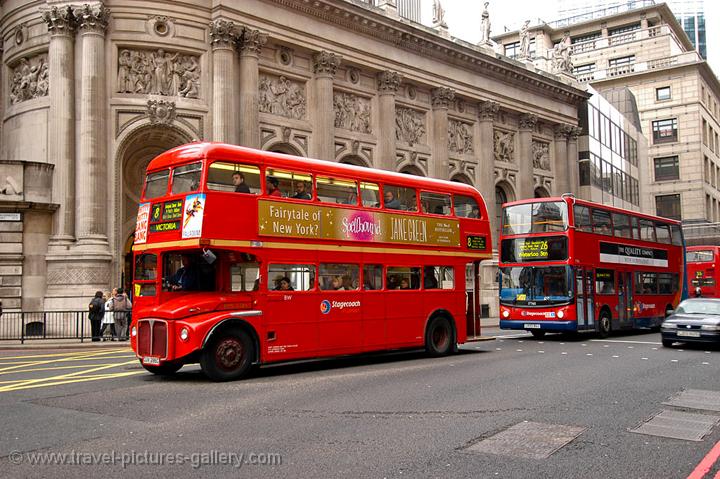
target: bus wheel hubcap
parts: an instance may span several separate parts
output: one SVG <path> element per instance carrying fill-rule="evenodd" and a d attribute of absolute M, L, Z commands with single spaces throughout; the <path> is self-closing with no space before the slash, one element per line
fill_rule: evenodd
<path fill-rule="evenodd" d="M 433 332 L 433 341 L 435 345 L 438 349 L 444 349 L 448 340 L 449 336 L 447 329 L 441 326 L 436 328 Z"/>
<path fill-rule="evenodd" d="M 229 338 L 220 342 L 216 351 L 216 356 L 217 364 L 224 369 L 229 370 L 236 368 L 242 360 L 243 354 L 243 348 L 241 343 L 234 338 Z"/>

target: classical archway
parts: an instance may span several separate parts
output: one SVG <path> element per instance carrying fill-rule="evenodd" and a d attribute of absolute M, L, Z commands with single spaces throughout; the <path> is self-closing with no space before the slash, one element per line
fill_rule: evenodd
<path fill-rule="evenodd" d="M 504 181 L 497 184 L 495 188 L 495 209 L 496 223 L 495 223 L 497 230 L 493 232 L 493 241 L 497 246 L 497 240 L 501 231 L 502 217 L 502 206 L 503 204 L 514 200 L 514 193 L 511 185 Z"/>
<path fill-rule="evenodd" d="M 116 243 L 121 250 L 121 257 L 125 260 L 120 263 L 120 280 L 123 287 L 128 287 L 132 279 L 132 245 L 138 207 L 146 169 L 151 160 L 161 153 L 175 147 L 192 141 L 190 135 L 183 131 L 166 125 L 146 125 L 130 133 L 122 142 L 118 149 L 117 158 L 116 180 L 117 190 L 116 212 L 108 211 L 107 215 L 115 215 L 117 223 L 116 234 Z"/>
<path fill-rule="evenodd" d="M 458 173 L 451 178 L 451 181 L 462 183 L 472 186 L 474 186 L 473 182 L 472 181 L 466 174 L 462 173 Z"/>
<path fill-rule="evenodd" d="M 357 155 L 348 155 L 343 157 L 339 161 L 339 163 L 348 164 L 358 166 L 367 167 L 369 166 L 365 160 Z"/>
<path fill-rule="evenodd" d="M 550 195 L 546 188 L 545 188 L 541 186 L 534 189 L 534 198 L 545 198 L 550 196 Z"/>
<path fill-rule="evenodd" d="M 411 165 L 409 165 L 404 167 L 400 170 L 400 174 L 401 173 L 417 176 L 423 176 L 424 178 L 425 174 L 417 166 Z"/>
<path fill-rule="evenodd" d="M 278 153 L 286 154 L 296 156 L 303 156 L 301 152 L 295 147 L 289 143 L 277 143 L 268 148 L 268 151 Z"/>

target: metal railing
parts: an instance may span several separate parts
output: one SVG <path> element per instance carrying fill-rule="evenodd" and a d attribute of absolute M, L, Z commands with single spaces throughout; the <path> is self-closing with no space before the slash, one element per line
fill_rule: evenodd
<path fill-rule="evenodd" d="M 58 339 L 76 339 L 81 342 L 92 339 L 92 328 L 87 311 L 71 311 L 7 312 L 0 313 L 0 341 L 7 340 L 19 341 L 23 343 L 27 340 Z M 105 334 L 110 334 L 109 327 Z"/>

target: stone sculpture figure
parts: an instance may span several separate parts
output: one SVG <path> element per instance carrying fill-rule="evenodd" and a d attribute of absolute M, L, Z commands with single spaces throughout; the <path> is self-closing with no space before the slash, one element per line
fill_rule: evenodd
<path fill-rule="evenodd" d="M 529 57 L 530 51 L 530 47 L 529 28 L 530 20 L 526 20 L 520 30 L 519 35 L 519 58 L 523 59 Z"/>
<path fill-rule="evenodd" d="M 200 67 L 196 56 L 173 53 L 160 49 L 154 52 L 143 50 L 134 50 L 124 49 L 120 54 L 118 60 L 117 89 L 119 93 L 153 94 L 167 96 L 181 96 L 189 98 L 198 98 L 200 90 Z"/>
<path fill-rule="evenodd" d="M 573 67 L 571 56 L 572 50 L 570 43 L 569 35 L 566 33 L 561 41 L 554 47 L 552 55 L 552 64 L 554 72 L 567 73 L 572 73 Z"/>
<path fill-rule="evenodd" d="M 502 161 L 512 163 L 514 162 L 514 134 L 511 132 L 506 132 L 495 130 L 494 135 L 494 156 L 496 161 Z"/>
<path fill-rule="evenodd" d="M 15 104 L 43 96 L 47 96 L 49 88 L 49 74 L 46 54 L 42 54 L 31 59 L 25 58 L 20 59 L 19 64 L 13 70 L 11 78 L 10 93 L 10 103 Z"/>
<path fill-rule="evenodd" d="M 447 24 L 445 21 L 445 12 L 439 0 L 433 0 L 433 25 L 447 28 Z"/>
<path fill-rule="evenodd" d="M 484 10 L 481 16 L 481 36 L 480 43 L 486 44 L 490 42 L 491 23 L 490 21 L 488 9 L 489 2 L 484 2 Z"/>

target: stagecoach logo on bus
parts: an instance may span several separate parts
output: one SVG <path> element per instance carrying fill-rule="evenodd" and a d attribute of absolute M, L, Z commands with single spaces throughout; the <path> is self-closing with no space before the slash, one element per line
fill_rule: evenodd
<path fill-rule="evenodd" d="M 323 300 L 320 304 L 320 310 L 322 314 L 327 314 L 333 309 L 342 310 L 346 308 L 359 308 L 361 305 L 361 301 L 335 301 Z"/>
<path fill-rule="evenodd" d="M 182 238 L 196 238 L 201 236 L 203 219 L 206 200 L 206 194 L 196 194 L 194 195 L 190 195 L 185 198 L 182 228 Z"/>
<path fill-rule="evenodd" d="M 557 313 L 553 312 L 536 312 L 532 311 L 522 310 L 521 312 L 521 316 L 536 317 L 555 318 Z"/>
<path fill-rule="evenodd" d="M 611 243 L 600 242 L 600 261 L 607 263 L 629 264 L 659 267 L 668 267 L 668 252 L 663 250 L 626 245 Z"/>
<path fill-rule="evenodd" d="M 455 247 L 460 247 L 459 221 L 452 219 L 420 217 L 374 211 L 361 211 L 349 208 L 329 207 L 310 205 L 299 205 L 269 200 L 259 200 L 259 234 L 271 236 L 286 236 L 314 239 L 342 240 L 368 242 L 381 242 L 432 245 Z"/>

